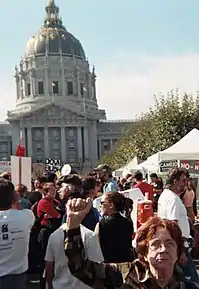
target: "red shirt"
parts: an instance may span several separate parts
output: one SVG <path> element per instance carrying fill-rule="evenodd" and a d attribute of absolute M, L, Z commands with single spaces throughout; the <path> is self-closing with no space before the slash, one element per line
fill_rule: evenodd
<path fill-rule="evenodd" d="M 144 196 L 146 192 L 147 194 L 148 192 L 149 200 L 151 200 L 153 203 L 153 186 L 145 182 L 140 182 L 136 184 L 136 186 L 135 184 L 133 188 L 139 188 L 143 194 Z"/>
<path fill-rule="evenodd" d="M 53 200 L 49 200 L 45 198 L 44 198 L 40 200 L 37 207 L 37 213 L 38 217 L 40 217 L 45 214 L 51 215 L 49 216 L 52 218 L 58 218 L 60 214 L 59 213 L 54 207 Z M 42 226 L 48 226 L 48 219 L 44 217 L 43 216 L 41 223 Z"/>

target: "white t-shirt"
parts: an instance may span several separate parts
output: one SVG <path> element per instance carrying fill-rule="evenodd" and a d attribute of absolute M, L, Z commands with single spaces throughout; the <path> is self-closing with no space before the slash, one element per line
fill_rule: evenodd
<path fill-rule="evenodd" d="M 187 214 L 187 212 L 183 203 L 179 196 L 172 191 L 168 189 L 165 189 L 160 196 L 158 202 L 158 216 L 163 219 L 177 220 L 180 228 L 182 232 L 183 237 L 188 238 L 190 235 L 190 229 Z"/>
<path fill-rule="evenodd" d="M 104 197 L 105 196 L 101 196 L 93 200 L 93 207 L 97 209 L 100 214 L 101 212 L 101 201 L 103 201 Z"/>
<path fill-rule="evenodd" d="M 53 288 L 58 289 L 86 289 L 91 288 L 86 285 L 71 274 L 68 265 L 68 260 L 65 254 L 64 249 L 64 234 L 63 230 L 66 229 L 66 224 L 64 224 L 58 229 L 50 236 L 47 248 L 45 260 L 49 262 L 54 262 L 54 269 Z M 81 225 L 80 229 L 82 238 L 86 253 L 89 259 L 93 261 L 99 262 L 103 262 L 103 257 L 100 246 L 99 241 L 95 233 L 89 230 Z"/>
<path fill-rule="evenodd" d="M 26 272 L 28 268 L 28 255 L 29 245 L 30 231 L 34 223 L 35 219 L 34 215 L 32 211 L 27 209 L 21 210 L 17 210 L 12 209 L 4 211 L 0 211 L 0 276 L 4 276 L 10 274 L 18 274 Z"/>

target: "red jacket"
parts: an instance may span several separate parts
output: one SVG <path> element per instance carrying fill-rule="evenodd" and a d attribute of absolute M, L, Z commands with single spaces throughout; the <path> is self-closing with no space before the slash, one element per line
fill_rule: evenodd
<path fill-rule="evenodd" d="M 55 208 L 53 202 L 53 200 L 49 200 L 45 198 L 44 198 L 40 200 L 37 207 L 37 216 L 40 217 L 45 214 L 50 215 L 52 219 L 53 218 L 58 218 L 60 214 Z M 42 226 L 48 226 L 48 219 L 44 217 L 43 216 L 41 223 Z"/>

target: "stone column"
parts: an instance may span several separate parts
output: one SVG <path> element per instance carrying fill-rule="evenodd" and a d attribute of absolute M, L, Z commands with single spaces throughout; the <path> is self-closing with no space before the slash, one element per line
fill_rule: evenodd
<path fill-rule="evenodd" d="M 61 53 L 60 57 L 61 71 L 61 88 L 62 88 L 61 90 L 62 96 L 66 97 L 67 93 L 66 92 L 66 86 L 65 75 L 64 70 L 63 57 Z"/>
<path fill-rule="evenodd" d="M 99 159 L 101 159 L 102 155 L 102 143 L 100 138 L 98 139 L 99 143 Z"/>
<path fill-rule="evenodd" d="M 48 127 L 44 127 L 44 154 L 45 158 L 49 158 L 50 157 L 49 152 L 49 138 Z"/>
<path fill-rule="evenodd" d="M 32 157 L 33 154 L 32 149 L 32 128 L 30 127 L 31 128 L 27 128 L 27 135 L 28 141 L 27 139 L 28 147 L 28 157 Z"/>
<path fill-rule="evenodd" d="M 46 56 L 45 59 L 45 70 L 44 85 L 44 95 L 48 97 L 46 98 L 49 99 L 49 82 L 48 67 L 48 56 Z"/>
<path fill-rule="evenodd" d="M 91 100 L 92 99 L 94 98 L 92 94 L 92 76 L 90 72 L 88 75 L 88 93 L 89 91 L 88 96 Z"/>
<path fill-rule="evenodd" d="M 111 137 L 110 142 L 110 150 L 114 149 L 113 148 L 113 139 Z"/>
<path fill-rule="evenodd" d="M 20 131 L 18 126 L 14 124 L 12 124 L 12 151 L 13 155 L 15 155 L 17 146 L 19 143 Z"/>
<path fill-rule="evenodd" d="M 66 140 L 65 127 L 62 127 L 61 130 L 61 160 L 64 164 L 66 161 Z"/>
<path fill-rule="evenodd" d="M 77 68 L 77 72 L 76 73 L 77 77 L 76 81 L 77 87 L 77 94 L 78 98 L 81 98 L 80 91 L 80 72 L 78 66 Z"/>
<path fill-rule="evenodd" d="M 86 126 L 84 126 L 84 149 L 85 161 L 89 161 L 90 160 L 89 155 L 89 142 L 88 127 Z"/>
<path fill-rule="evenodd" d="M 91 164 L 93 167 L 96 163 L 98 158 L 97 145 L 97 133 L 96 122 L 92 122 L 92 124 L 90 124 L 89 129 L 89 136 L 88 134 L 89 138 L 89 144 L 91 144 L 89 153 L 90 157 Z"/>
<path fill-rule="evenodd" d="M 30 79 L 29 77 L 30 81 L 30 86 L 31 96 L 34 96 L 35 94 L 35 87 L 34 80 L 33 71 L 30 71 Z"/>
<path fill-rule="evenodd" d="M 82 162 L 83 158 L 82 153 L 82 140 L 81 127 L 77 127 L 77 149 L 78 161 Z"/>

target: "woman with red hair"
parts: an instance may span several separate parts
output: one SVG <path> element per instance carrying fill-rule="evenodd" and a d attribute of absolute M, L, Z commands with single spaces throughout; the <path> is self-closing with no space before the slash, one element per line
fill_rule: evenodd
<path fill-rule="evenodd" d="M 132 263 L 127 272 L 122 275 L 117 265 L 109 264 L 101 264 L 93 262 L 87 259 L 84 251 L 84 247 L 81 238 L 79 226 L 81 223 L 82 219 L 90 208 L 90 201 L 78 199 L 74 202 L 69 201 L 67 205 L 67 236 L 65 242 L 65 252 L 69 260 L 69 266 L 73 275 L 92 288 L 97 288 L 96 285 L 102 286 L 102 288 L 118 288 L 122 286 L 123 289 L 131 288 L 138 289 L 156 289 L 160 288 L 169 289 L 188 289 L 199 288 L 197 284 L 193 283 L 185 278 L 178 264 L 181 262 L 181 257 L 184 251 L 184 245 L 181 231 L 177 223 L 171 220 L 163 220 L 157 217 L 152 218 L 145 223 L 139 230 L 137 236 L 137 247 L 138 259 Z"/>

